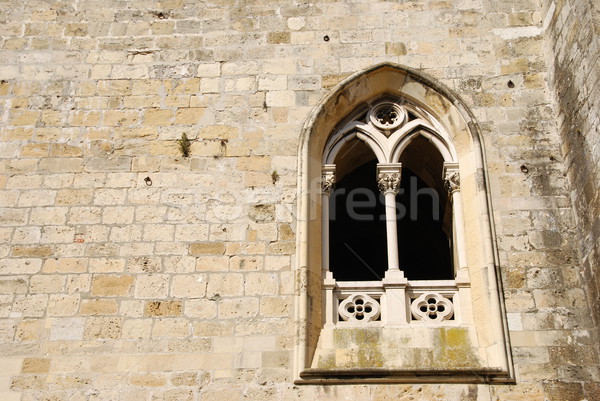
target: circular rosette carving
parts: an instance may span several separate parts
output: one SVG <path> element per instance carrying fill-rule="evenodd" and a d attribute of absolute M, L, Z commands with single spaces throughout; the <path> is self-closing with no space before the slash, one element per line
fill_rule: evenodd
<path fill-rule="evenodd" d="M 454 311 L 452 301 L 437 293 L 425 293 L 414 300 L 411 305 L 411 311 L 415 319 L 419 320 L 439 322 L 451 319 Z"/>
<path fill-rule="evenodd" d="M 380 305 L 378 301 L 368 295 L 363 293 L 353 294 L 341 302 L 338 308 L 339 315 L 344 321 L 361 322 L 367 322 L 377 320 L 380 315 L 381 311 Z"/>
<path fill-rule="evenodd" d="M 405 109 L 394 103 L 386 103 L 388 102 L 379 104 L 371 109 L 368 116 L 370 122 L 379 129 L 387 131 L 397 128 L 403 124 L 406 117 Z"/>

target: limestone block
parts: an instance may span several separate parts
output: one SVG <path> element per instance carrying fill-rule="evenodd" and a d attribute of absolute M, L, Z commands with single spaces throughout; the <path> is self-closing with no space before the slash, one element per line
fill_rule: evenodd
<path fill-rule="evenodd" d="M 164 260 L 164 271 L 167 273 L 190 273 L 195 271 L 196 265 L 196 257 L 178 256 L 173 256 L 171 257 L 166 257 Z"/>
<path fill-rule="evenodd" d="M 259 78 L 258 83 L 258 90 L 268 91 L 272 90 L 276 91 L 280 91 L 288 89 L 288 81 L 286 75 L 267 75 L 267 76 Z"/>
<path fill-rule="evenodd" d="M 109 239 L 112 241 L 127 240 L 125 241 L 137 242 L 142 240 L 142 225 L 137 225 L 129 224 L 121 227 L 117 226 L 111 227 Z M 124 216 L 120 215 L 116 216 L 112 215 L 112 211 L 109 211 L 107 215 L 107 222 L 114 218 L 120 219 L 123 217 L 127 220 L 127 212 Z M 106 208 L 104 211 L 106 212 Z"/>
<path fill-rule="evenodd" d="M 162 386 L 166 384 L 166 377 L 164 374 L 150 373 L 139 373 L 137 374 L 132 374 L 129 379 L 130 384 L 138 386 L 144 386 L 142 387 L 151 386 Z"/>
<path fill-rule="evenodd" d="M 93 203 L 96 205 L 119 205 L 123 203 L 125 199 L 126 193 L 125 189 L 96 189 L 94 192 Z"/>
<path fill-rule="evenodd" d="M 14 209 L 2 208 L 2 211 L 0 211 L 0 216 L 4 225 L 10 226 L 14 226 L 27 224 L 27 209 Z M 30 219 L 31 224 L 35 224 L 40 220 L 36 218 L 33 218 L 38 216 L 32 216 L 31 221 Z"/>
<path fill-rule="evenodd" d="M 205 108 L 192 107 L 190 108 L 186 108 L 178 109 L 175 116 L 175 124 L 188 125 L 192 125 L 197 124 L 205 113 Z"/>
<path fill-rule="evenodd" d="M 223 255 L 225 252 L 225 244 L 218 242 L 209 242 L 205 243 L 198 243 L 190 244 L 190 254 L 195 256 L 202 255 Z"/>
<path fill-rule="evenodd" d="M 251 241 L 255 241 L 258 239 L 255 237 L 256 231 L 254 230 L 248 230 L 248 242 L 228 242 L 226 245 L 226 255 L 261 255 L 265 253 L 266 247 L 264 242 L 249 242 Z"/>
<path fill-rule="evenodd" d="M 144 316 L 180 316 L 182 312 L 182 305 L 181 301 L 146 301 L 144 309 Z"/>
<path fill-rule="evenodd" d="M 81 273 L 86 271 L 88 264 L 88 260 L 83 258 L 52 258 L 46 260 L 43 265 L 42 269 L 44 273 Z"/>
<path fill-rule="evenodd" d="M 229 257 L 225 256 L 202 256 L 197 258 L 196 267 L 196 271 L 227 271 L 229 268 Z"/>
<path fill-rule="evenodd" d="M 179 298 L 202 298 L 206 295 L 207 280 L 206 275 L 202 274 L 191 275 L 187 274 L 185 275 L 181 275 L 173 276 L 171 286 L 171 296 Z"/>
<path fill-rule="evenodd" d="M 230 270 L 247 271 L 251 271 L 262 270 L 264 266 L 264 261 L 263 257 L 259 256 L 233 256 L 230 260 Z"/>
<path fill-rule="evenodd" d="M 55 318 L 51 320 L 50 337 L 50 341 L 59 341 L 82 340 L 83 338 L 85 319 L 75 317 L 73 318 Z"/>
<path fill-rule="evenodd" d="M 81 235 L 75 232 L 75 228 L 70 226 L 46 226 L 43 231 L 39 242 L 41 243 L 50 244 L 54 243 L 55 244 L 65 243 L 67 244 L 75 242 Z M 94 241 L 92 230 L 90 230 L 90 235 L 88 236 L 88 240 Z M 96 234 L 101 235 L 100 230 L 97 230 Z M 57 249 L 56 255 L 60 255 Z"/>
<path fill-rule="evenodd" d="M 175 228 L 175 241 L 208 241 L 208 231 L 209 229 L 208 225 L 200 224 L 178 224 Z"/>
<path fill-rule="evenodd" d="M 121 299 L 119 302 L 119 313 L 127 317 L 139 317 L 143 316 L 143 310 L 145 301 L 141 300 L 133 299 Z"/>
<path fill-rule="evenodd" d="M 232 298 L 220 300 L 218 307 L 218 317 L 221 319 L 246 318 L 257 316 L 259 303 L 257 298 L 251 298 L 247 297 L 245 298 Z"/>
<path fill-rule="evenodd" d="M 295 242 L 289 241 L 278 241 L 280 242 L 276 242 L 269 244 L 267 251 L 268 253 L 273 254 L 293 254 L 295 250 Z"/>
<path fill-rule="evenodd" d="M 22 342 L 36 341 L 39 339 L 42 325 L 39 319 L 35 319 L 33 320 L 21 320 L 16 327 L 16 331 L 14 335 L 15 341 Z"/>
<path fill-rule="evenodd" d="M 32 293 L 60 293 L 65 289 L 66 277 L 58 275 L 35 275 L 30 278 L 29 291 Z"/>
<path fill-rule="evenodd" d="M 198 69 L 197 73 L 199 77 L 216 77 L 220 76 L 221 67 L 221 63 L 203 63 L 198 66 Z M 205 80 L 201 80 L 201 85 L 202 83 Z"/>
<path fill-rule="evenodd" d="M 90 291 L 91 284 L 91 280 L 92 274 L 74 274 L 67 276 L 67 293 L 86 292 Z"/>
<path fill-rule="evenodd" d="M 291 264 L 290 256 L 266 255 L 264 264 L 266 270 L 286 270 L 290 268 Z"/>
<path fill-rule="evenodd" d="M 41 114 L 39 111 L 33 110 L 15 110 L 11 115 L 9 122 L 12 126 L 35 125 L 39 119 Z"/>
<path fill-rule="evenodd" d="M 49 316 L 72 316 L 76 314 L 79 309 L 80 299 L 80 294 L 51 294 L 48 301 L 46 314 Z"/>
<path fill-rule="evenodd" d="M 24 358 L 21 373 L 46 373 L 49 371 L 50 363 L 50 359 L 44 358 Z"/>
<path fill-rule="evenodd" d="M 252 272 L 245 275 L 244 292 L 248 295 L 272 295 L 277 294 L 278 290 L 278 275 L 275 273 L 256 273 Z"/>
<path fill-rule="evenodd" d="M 92 280 L 91 295 L 96 296 L 125 296 L 129 294 L 134 282 L 134 277 L 127 275 L 103 275 L 95 274 Z"/>
<path fill-rule="evenodd" d="M 0 275 L 28 274 L 33 274 L 39 272 L 42 266 L 42 260 L 40 259 L 25 258 L 19 259 L 10 259 L 4 258 L 0 260 Z"/>
<path fill-rule="evenodd" d="M 163 391 L 154 396 L 155 400 L 166 401 L 193 401 L 195 396 L 195 392 L 190 389 L 172 389 L 170 390 Z"/>
<path fill-rule="evenodd" d="M 135 296 L 138 298 L 148 298 L 159 299 L 167 296 L 169 285 L 169 275 L 161 274 L 154 274 L 150 275 L 138 275 L 136 279 L 135 290 Z"/>
<path fill-rule="evenodd" d="M 12 275 L 7 277 L 0 277 L 0 294 L 26 294 L 28 286 L 28 282 L 29 276 L 24 276 Z M 12 304 L 12 297 L 11 302 Z"/>
<path fill-rule="evenodd" d="M 115 206 L 113 207 L 105 207 L 102 211 L 102 223 L 107 224 L 131 224 L 134 219 L 135 208 L 132 206 L 122 207 L 124 206 Z"/>
<path fill-rule="evenodd" d="M 191 326 L 190 322 L 186 319 L 182 318 L 162 318 L 154 321 L 152 331 L 152 338 L 184 338 L 190 336 L 191 332 Z"/>
<path fill-rule="evenodd" d="M 56 191 L 52 190 L 30 190 L 28 191 L 21 191 L 18 202 L 17 206 L 21 207 L 42 206 L 49 206 L 54 205 L 56 197 Z"/>
<path fill-rule="evenodd" d="M 266 156 L 254 156 L 252 157 L 245 157 L 237 158 L 237 166 L 239 170 L 250 171 L 268 171 L 270 167 L 271 163 L 271 158 Z"/>
<path fill-rule="evenodd" d="M 115 315 L 118 311 L 118 305 L 116 301 L 111 299 L 91 299 L 87 300 L 82 300 L 80 310 L 79 312 L 84 315 Z"/>
<path fill-rule="evenodd" d="M 15 297 L 11 313 L 11 317 L 40 317 L 44 315 L 46 307 L 48 306 L 48 295 L 44 294 L 35 294 L 33 295 L 17 295 Z"/>
<path fill-rule="evenodd" d="M 185 316 L 191 317 L 199 319 L 212 319 L 216 317 L 217 313 L 217 302 L 207 299 L 191 299 L 185 301 L 185 308 L 184 312 Z"/>
<path fill-rule="evenodd" d="M 101 221 L 102 209 L 98 207 L 71 207 L 68 216 L 68 222 L 71 224 L 99 224 Z"/>
<path fill-rule="evenodd" d="M 93 189 L 83 189 L 63 188 L 58 191 L 56 197 L 56 205 L 62 206 L 67 205 L 84 205 L 91 204 L 93 196 Z"/>
<path fill-rule="evenodd" d="M 149 319 L 126 319 L 123 324 L 122 335 L 123 338 L 127 338 L 144 339 L 150 338 L 151 330 L 153 322 L 153 319 L 147 318 Z"/>
<path fill-rule="evenodd" d="M 290 361 L 291 357 L 291 353 L 288 351 L 274 351 L 272 352 L 264 352 L 262 355 L 262 362 L 261 366 L 269 368 L 274 367 L 284 367 L 288 365 Z"/>
<path fill-rule="evenodd" d="M 296 102 L 295 97 L 295 92 L 290 90 L 284 91 L 286 90 L 281 90 L 277 91 L 271 91 L 267 93 L 266 98 L 266 105 L 269 107 L 290 107 L 294 106 Z"/>
<path fill-rule="evenodd" d="M 260 315 L 267 317 L 282 317 L 289 316 L 292 309 L 293 301 L 288 297 L 261 297 L 260 300 Z"/>
<path fill-rule="evenodd" d="M 34 245 L 27 246 L 25 245 L 18 245 L 12 247 L 11 253 L 13 257 L 40 257 L 42 258 L 51 256 L 53 253 L 53 249 L 51 246 L 41 245 L 38 246 Z"/>
<path fill-rule="evenodd" d="M 207 278 L 207 283 L 206 296 L 210 298 L 218 296 L 238 296 L 243 294 L 244 289 L 244 275 L 237 273 L 210 273 Z"/>
<path fill-rule="evenodd" d="M 122 331 L 123 319 L 118 317 L 88 317 L 86 320 L 83 334 L 85 339 L 120 339 Z"/>

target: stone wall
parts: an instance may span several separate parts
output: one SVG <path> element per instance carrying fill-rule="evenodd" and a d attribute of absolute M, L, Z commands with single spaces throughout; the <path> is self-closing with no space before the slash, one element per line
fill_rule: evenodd
<path fill-rule="evenodd" d="M 549 73 L 556 72 L 560 110 L 598 110 L 592 52 L 576 52 L 573 43 L 584 43 L 585 29 L 560 28 L 577 24 L 594 13 L 582 0 L 569 14 L 567 2 L 558 6 L 549 31 L 557 36 L 557 63 L 549 64 L 543 22 L 546 13 L 538 1 L 437 0 L 425 1 L 222 1 L 44 1 L 0 2 L 0 141 L 0 398 L 6 401 L 47 399 L 96 400 L 330 399 L 523 400 L 527 401 L 600 399 L 597 345 L 580 274 L 579 243 L 584 244 L 583 262 L 589 273 L 597 264 L 597 234 L 584 243 L 576 238 L 576 225 L 592 233 L 593 205 L 598 205 L 598 148 L 598 114 L 566 115 L 556 124 Z M 456 92 L 474 112 L 484 137 L 516 379 L 515 385 L 419 384 L 409 385 L 295 386 L 292 381 L 294 321 L 297 161 L 300 132 L 313 107 L 344 77 L 382 61 L 418 68 Z M 190 157 L 182 157 L 178 142 L 184 133 L 191 139 Z M 574 217 L 565 164 L 573 182 L 578 218 Z M 588 182 L 573 179 L 583 168 Z"/>
<path fill-rule="evenodd" d="M 578 247 L 582 260 L 584 277 L 587 284 L 589 301 L 592 306 L 596 325 L 600 324 L 600 231 L 600 152 L 600 70 L 597 65 L 600 54 L 600 44 L 598 38 L 600 31 L 600 8 L 592 1 L 560 1 L 549 3 L 554 10 L 554 17 L 549 23 L 549 35 L 552 49 L 551 72 L 559 115 L 559 131 L 561 135 L 563 152 L 568 162 L 568 175 L 571 185 L 571 194 L 576 213 L 578 228 Z"/>

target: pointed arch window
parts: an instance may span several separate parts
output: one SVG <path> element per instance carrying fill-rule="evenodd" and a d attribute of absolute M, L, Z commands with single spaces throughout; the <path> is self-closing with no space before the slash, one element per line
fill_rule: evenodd
<path fill-rule="evenodd" d="M 298 260 L 297 333 L 295 372 L 297 383 L 373 382 L 511 382 L 514 376 L 508 342 L 506 318 L 503 309 L 483 151 L 476 124 L 467 109 L 448 89 L 410 69 L 390 64 L 382 64 L 356 74 L 338 85 L 315 111 L 305 126 L 299 161 L 301 170 L 298 215 Z"/>
<path fill-rule="evenodd" d="M 329 138 L 323 154 L 322 179 L 323 186 L 322 215 L 322 262 L 327 304 L 325 314 L 326 325 L 369 324 L 369 320 L 392 324 L 457 322 L 460 317 L 459 298 L 462 289 L 468 288 L 468 275 L 464 258 L 464 244 L 456 151 L 444 130 L 422 109 L 399 99 L 381 99 L 363 106 Z M 368 295 L 380 313 L 370 319 L 349 311 L 362 310 L 346 300 Z"/>

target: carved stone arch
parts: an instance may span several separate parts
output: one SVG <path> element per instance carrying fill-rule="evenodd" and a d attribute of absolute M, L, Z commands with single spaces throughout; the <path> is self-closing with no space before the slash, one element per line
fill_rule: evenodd
<path fill-rule="evenodd" d="M 416 137 L 420 135 L 428 139 L 439 152 L 447 163 L 457 163 L 457 158 L 456 153 L 450 142 L 429 126 L 420 122 L 417 122 L 414 124 L 393 134 L 390 139 L 394 140 L 393 151 L 390 162 L 395 163 L 399 161 L 403 152 L 412 141 Z"/>
<path fill-rule="evenodd" d="M 295 346 L 294 377 L 297 383 L 350 382 L 412 382 L 425 381 L 474 382 L 504 382 L 514 380 L 500 280 L 496 247 L 483 146 L 475 119 L 463 102 L 446 87 L 416 70 L 388 63 L 383 63 L 352 75 L 336 86 L 312 112 L 301 133 L 299 153 L 296 321 L 297 337 Z M 438 355 L 433 348 L 434 365 L 424 367 L 394 362 L 384 357 L 383 365 L 369 366 L 360 365 L 342 366 L 339 361 L 327 364 L 322 359 L 322 342 L 332 341 L 331 327 L 326 327 L 324 306 L 327 302 L 323 282 L 324 275 L 322 257 L 327 250 L 321 247 L 322 223 L 321 176 L 325 154 L 334 148 L 326 144 L 357 108 L 385 97 L 404 100 L 432 118 L 433 130 L 427 130 L 421 127 L 419 132 L 412 131 L 396 143 L 398 158 L 406 142 L 414 135 L 432 135 L 437 148 L 446 151 L 444 170 L 448 190 L 453 194 L 459 187 L 462 194 L 461 206 L 469 215 L 465 218 L 466 244 L 463 257 L 464 261 L 457 269 L 456 284 L 468 286 L 468 296 L 460 299 L 460 311 L 455 322 L 440 328 L 407 329 L 404 323 L 382 328 L 381 343 L 373 346 L 389 347 L 385 336 L 403 336 L 407 340 L 415 336 L 432 336 L 439 339 L 450 334 L 451 329 L 460 329 L 465 341 L 456 360 L 450 355 Z M 359 130 L 353 129 L 342 135 L 340 139 L 358 135 Z M 489 317 L 487 319 L 471 319 L 473 315 Z M 434 298 L 444 297 L 444 291 L 440 290 Z"/>
<path fill-rule="evenodd" d="M 386 153 L 385 144 L 380 137 L 380 134 L 365 124 L 358 122 L 351 122 L 341 129 L 335 135 L 331 136 L 323 152 L 323 164 L 333 164 L 338 153 L 345 143 L 357 137 L 367 144 L 380 162 L 383 163 L 389 162 L 386 159 Z"/>

